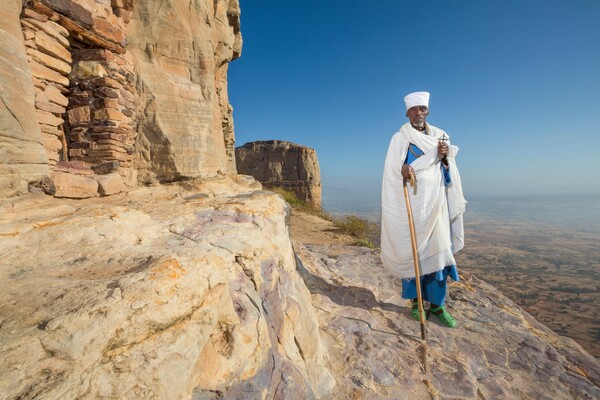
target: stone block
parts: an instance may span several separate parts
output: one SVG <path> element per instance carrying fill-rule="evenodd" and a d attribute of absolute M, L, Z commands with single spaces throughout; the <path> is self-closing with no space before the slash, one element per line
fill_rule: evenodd
<path fill-rule="evenodd" d="M 126 188 L 122 177 L 117 173 L 113 172 L 107 174 L 94 176 L 94 178 L 98 183 L 98 191 L 102 196 L 106 196 L 116 194 L 122 192 Z"/>
<path fill-rule="evenodd" d="M 39 125 L 42 132 L 45 133 L 60 137 L 63 135 L 63 131 L 56 126 L 58 125 L 49 125 L 41 123 Z"/>
<path fill-rule="evenodd" d="M 30 40 L 34 39 L 36 33 L 28 29 L 25 30 L 23 30 L 23 36 L 25 40 Z"/>
<path fill-rule="evenodd" d="M 128 161 L 131 159 L 130 155 L 119 151 L 111 150 L 100 150 L 88 149 L 90 150 L 85 150 L 85 154 L 90 157 L 94 157 L 100 160 L 104 160 L 107 161 L 109 160 Z"/>
<path fill-rule="evenodd" d="M 41 22 L 37 20 L 33 19 L 26 19 L 26 21 L 40 30 L 42 30 L 56 40 L 66 48 L 70 47 L 70 43 L 66 38 L 68 35 L 68 31 L 64 28 L 58 24 L 52 21 Z"/>
<path fill-rule="evenodd" d="M 35 37 L 34 41 L 37 47 L 37 49 L 45 53 L 56 57 L 70 64 L 72 62 L 72 58 L 70 52 L 60 43 L 55 39 L 54 39 L 43 31 L 38 31 Z"/>
<path fill-rule="evenodd" d="M 94 94 L 99 97 L 101 97 L 118 98 L 119 96 L 118 92 L 113 89 L 106 87 L 100 87 L 94 91 Z"/>
<path fill-rule="evenodd" d="M 102 77 L 108 75 L 106 68 L 99 62 L 95 61 L 79 61 L 73 65 L 73 68 L 70 75 L 71 80 L 79 80 L 92 77 Z"/>
<path fill-rule="evenodd" d="M 30 62 L 30 69 L 33 76 L 45 81 L 54 82 L 65 86 L 69 86 L 69 79 L 64 76 L 58 72 L 45 66 L 40 64 L 32 59 Z M 42 87 L 44 85 L 39 85 Z"/>
<path fill-rule="evenodd" d="M 60 106 L 46 101 L 36 99 L 35 104 L 37 109 L 44 111 L 47 111 L 51 113 L 58 114 L 62 114 L 66 111 L 65 107 Z"/>
<path fill-rule="evenodd" d="M 90 111 L 90 106 L 83 106 L 68 110 L 67 114 L 69 123 L 75 125 L 85 124 L 90 122 L 91 118 Z"/>
<path fill-rule="evenodd" d="M 68 16 L 89 28 L 93 25 L 93 20 L 91 12 L 81 5 L 77 4 L 77 2 L 72 0 L 45 0 L 50 5 L 52 9 L 60 13 Z"/>
<path fill-rule="evenodd" d="M 49 84 L 44 91 L 44 94 L 47 100 L 54 103 L 64 107 L 68 106 L 68 98 L 63 95 L 58 87 L 52 84 Z"/>
<path fill-rule="evenodd" d="M 85 92 L 76 93 L 72 94 L 69 98 L 69 105 L 74 108 L 76 107 L 83 106 L 89 106 L 93 99 L 92 92 L 84 91 Z"/>
<path fill-rule="evenodd" d="M 58 163 L 53 170 L 72 174 L 90 176 L 94 174 L 93 170 L 90 167 L 87 163 L 79 161 L 65 161 Z"/>
<path fill-rule="evenodd" d="M 119 171 L 120 163 L 119 161 L 110 161 L 104 163 L 98 164 L 91 167 L 94 172 L 98 175 L 104 175 Z"/>
<path fill-rule="evenodd" d="M 114 79 L 113 79 L 109 77 L 104 77 L 94 80 L 94 85 L 98 87 L 105 86 L 116 89 L 120 89 L 124 86 L 123 85 Z"/>
<path fill-rule="evenodd" d="M 120 44 L 122 43 L 125 36 L 122 30 L 118 26 L 111 23 L 105 19 L 101 18 L 94 18 L 93 25 L 93 29 L 96 34 L 115 43 Z"/>
<path fill-rule="evenodd" d="M 43 135 L 45 149 L 46 149 L 49 160 L 55 161 L 56 162 L 60 161 L 60 155 L 63 149 L 62 141 L 58 137 L 54 135 L 48 134 Z"/>
<path fill-rule="evenodd" d="M 74 58 L 80 61 L 94 61 L 96 62 L 101 61 L 105 63 L 111 63 L 115 60 L 115 55 L 111 52 L 107 50 L 103 49 L 77 49 L 73 50 L 73 54 Z"/>
<path fill-rule="evenodd" d="M 34 60 L 45 66 L 46 66 L 58 72 L 62 75 L 67 76 L 71 71 L 71 65 L 54 57 L 34 49 L 27 49 L 27 54 Z"/>
<path fill-rule="evenodd" d="M 114 142 L 110 143 L 102 143 L 94 142 L 96 143 L 92 143 L 92 149 L 95 150 L 101 150 L 112 151 L 121 153 L 125 153 L 127 152 L 123 146 L 119 143 L 115 144 Z M 108 141 L 103 141 L 106 142 Z"/>
<path fill-rule="evenodd" d="M 102 120 L 121 121 L 127 119 L 127 118 L 124 114 L 117 110 L 112 108 L 103 108 L 105 109 L 94 110 L 94 116 L 95 120 Z"/>
<path fill-rule="evenodd" d="M 41 22 L 45 22 L 48 21 L 48 17 L 44 15 L 40 14 L 35 11 L 25 7 L 22 12 L 22 17 L 30 18 Z"/>
<path fill-rule="evenodd" d="M 96 196 L 98 192 L 98 183 L 95 179 L 79 175 L 62 172 L 54 170 L 51 174 L 51 178 L 56 188 L 55 197 L 69 198 L 82 199 Z"/>
<path fill-rule="evenodd" d="M 44 124 L 52 126 L 57 126 L 61 125 L 64 121 L 60 118 L 56 116 L 49 112 L 40 110 L 38 109 L 36 112 L 37 119 L 40 124 Z"/>
<path fill-rule="evenodd" d="M 108 108 L 119 109 L 120 107 L 118 100 L 119 99 L 109 98 L 102 98 L 97 101 L 97 104 L 98 108 Z"/>

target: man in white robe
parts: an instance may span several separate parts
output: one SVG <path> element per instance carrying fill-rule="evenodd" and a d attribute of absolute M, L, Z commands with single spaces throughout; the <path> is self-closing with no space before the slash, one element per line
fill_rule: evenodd
<path fill-rule="evenodd" d="M 405 97 L 408 121 L 392 138 L 385 161 L 382 196 L 382 222 L 381 255 L 384 266 L 403 279 L 403 298 L 412 299 L 411 315 L 418 320 L 416 286 L 407 212 L 403 189 L 403 181 L 410 178 L 412 172 L 416 178 L 416 190 L 409 186 L 409 193 L 417 239 L 423 300 L 430 303 L 430 311 L 439 318 L 442 323 L 450 327 L 456 327 L 456 321 L 445 308 L 446 280 L 448 275 L 455 280 L 459 280 L 454 255 L 464 246 L 463 223 L 462 219 L 466 202 L 463 197 L 460 177 L 455 159 L 459 148 L 450 144 L 448 136 L 444 131 L 426 123 L 426 119 L 429 114 L 429 92 L 414 92 Z"/>

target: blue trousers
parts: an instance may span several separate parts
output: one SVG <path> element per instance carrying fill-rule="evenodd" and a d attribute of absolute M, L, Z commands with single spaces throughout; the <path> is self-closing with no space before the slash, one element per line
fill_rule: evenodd
<path fill-rule="evenodd" d="M 447 291 L 447 277 L 450 276 L 454 281 L 459 281 L 458 271 L 455 265 L 450 265 L 439 271 L 432 273 L 420 276 L 421 288 L 423 300 L 441 306 L 445 304 L 445 299 Z M 402 280 L 402 297 L 406 299 L 417 299 L 416 281 L 415 278 Z"/>

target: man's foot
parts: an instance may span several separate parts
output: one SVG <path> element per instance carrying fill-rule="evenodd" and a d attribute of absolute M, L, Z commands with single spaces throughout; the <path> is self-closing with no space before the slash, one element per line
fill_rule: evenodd
<path fill-rule="evenodd" d="M 412 300 L 411 307 L 411 315 L 415 320 L 420 321 L 418 305 L 418 300 L 414 299 L 416 300 Z M 425 312 L 425 319 L 427 319 L 427 315 Z"/>
<path fill-rule="evenodd" d="M 437 307 L 431 307 L 430 310 L 433 314 L 437 316 L 442 323 L 448 327 L 452 328 L 456 327 L 456 322 L 453 316 L 448 312 L 446 310 L 444 306 L 441 306 Z"/>

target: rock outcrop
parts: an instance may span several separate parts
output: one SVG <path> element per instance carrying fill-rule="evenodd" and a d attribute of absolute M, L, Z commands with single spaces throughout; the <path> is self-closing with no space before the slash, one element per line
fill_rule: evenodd
<path fill-rule="evenodd" d="M 102 398 L 211 399 L 215 398 L 262 399 L 309 399 L 329 394 L 335 382 L 325 365 L 326 357 L 310 295 L 296 269 L 296 263 L 286 224 L 287 206 L 277 195 L 222 179 L 176 186 L 134 189 L 126 195 L 76 201 L 57 199 L 40 194 L 0 204 L 0 353 L 0 399 L 29 398 L 59 399 Z"/>
<path fill-rule="evenodd" d="M 280 187 L 294 192 L 299 199 L 310 203 L 320 208 L 322 203 L 322 188 L 319 164 L 315 149 L 285 141 L 274 140 L 272 141 L 259 141 L 247 143 L 235 149 L 237 169 L 240 174 L 250 175 L 268 187 Z"/>
<path fill-rule="evenodd" d="M 327 366 L 338 381 L 331 398 L 336 399 L 560 399 L 600 399 L 600 361 L 588 353 L 572 340 L 558 335 L 537 321 L 493 287 L 469 274 L 461 274 L 461 281 L 449 285 L 448 308 L 457 317 L 458 327 L 453 329 L 446 328 L 433 317 L 428 317 L 426 344 L 421 341 L 419 323 L 412 319 L 408 302 L 400 298 L 401 282 L 383 268 L 377 252 L 365 248 L 334 245 L 301 245 L 296 242 L 295 247 L 301 261 L 297 266 L 310 290 L 320 325 L 321 335 L 329 353 Z"/>
<path fill-rule="evenodd" d="M 217 174 L 235 174 L 234 145 L 232 110 L 227 97 L 227 74 L 228 62 L 238 57 L 241 51 L 240 12 L 238 1 L 199 0 L 191 5 L 189 1 L 176 0 L 148 1 L 136 2 L 130 29 L 128 49 L 131 53 L 135 68 L 137 93 L 136 108 L 138 118 L 137 163 L 141 181 L 170 181 L 183 178 L 213 176 Z"/>
<path fill-rule="evenodd" d="M 64 177 L 65 170 L 54 174 L 56 164 L 83 163 L 94 172 L 100 164 L 117 163 L 112 180 L 121 180 L 114 188 L 200 177 L 236 174 L 232 110 L 227 94 L 227 64 L 241 54 L 240 12 L 238 0 L 201 0 L 192 4 L 182 0 L 119 0 L 107 1 L 85 0 L 8 0 L 0 17 L 0 30 L 4 32 L 0 49 L 0 80 L 2 101 L 0 108 L 0 196 L 26 193 L 29 184 L 51 173 L 51 178 L 59 177 L 62 187 L 72 181 L 78 185 L 80 177 Z M 99 183 L 97 195 L 108 195 Z M 105 181 L 103 177 L 92 176 L 85 179 Z M 68 197 L 70 190 L 58 191 Z"/>
<path fill-rule="evenodd" d="M 29 182 L 40 180 L 49 173 L 48 162 L 48 157 L 45 150 L 40 127 L 35 118 L 34 88 L 32 74 L 27 57 L 25 42 L 19 21 L 22 5 L 22 0 L 6 0 L 0 8 L 0 198 L 27 192 Z"/>

